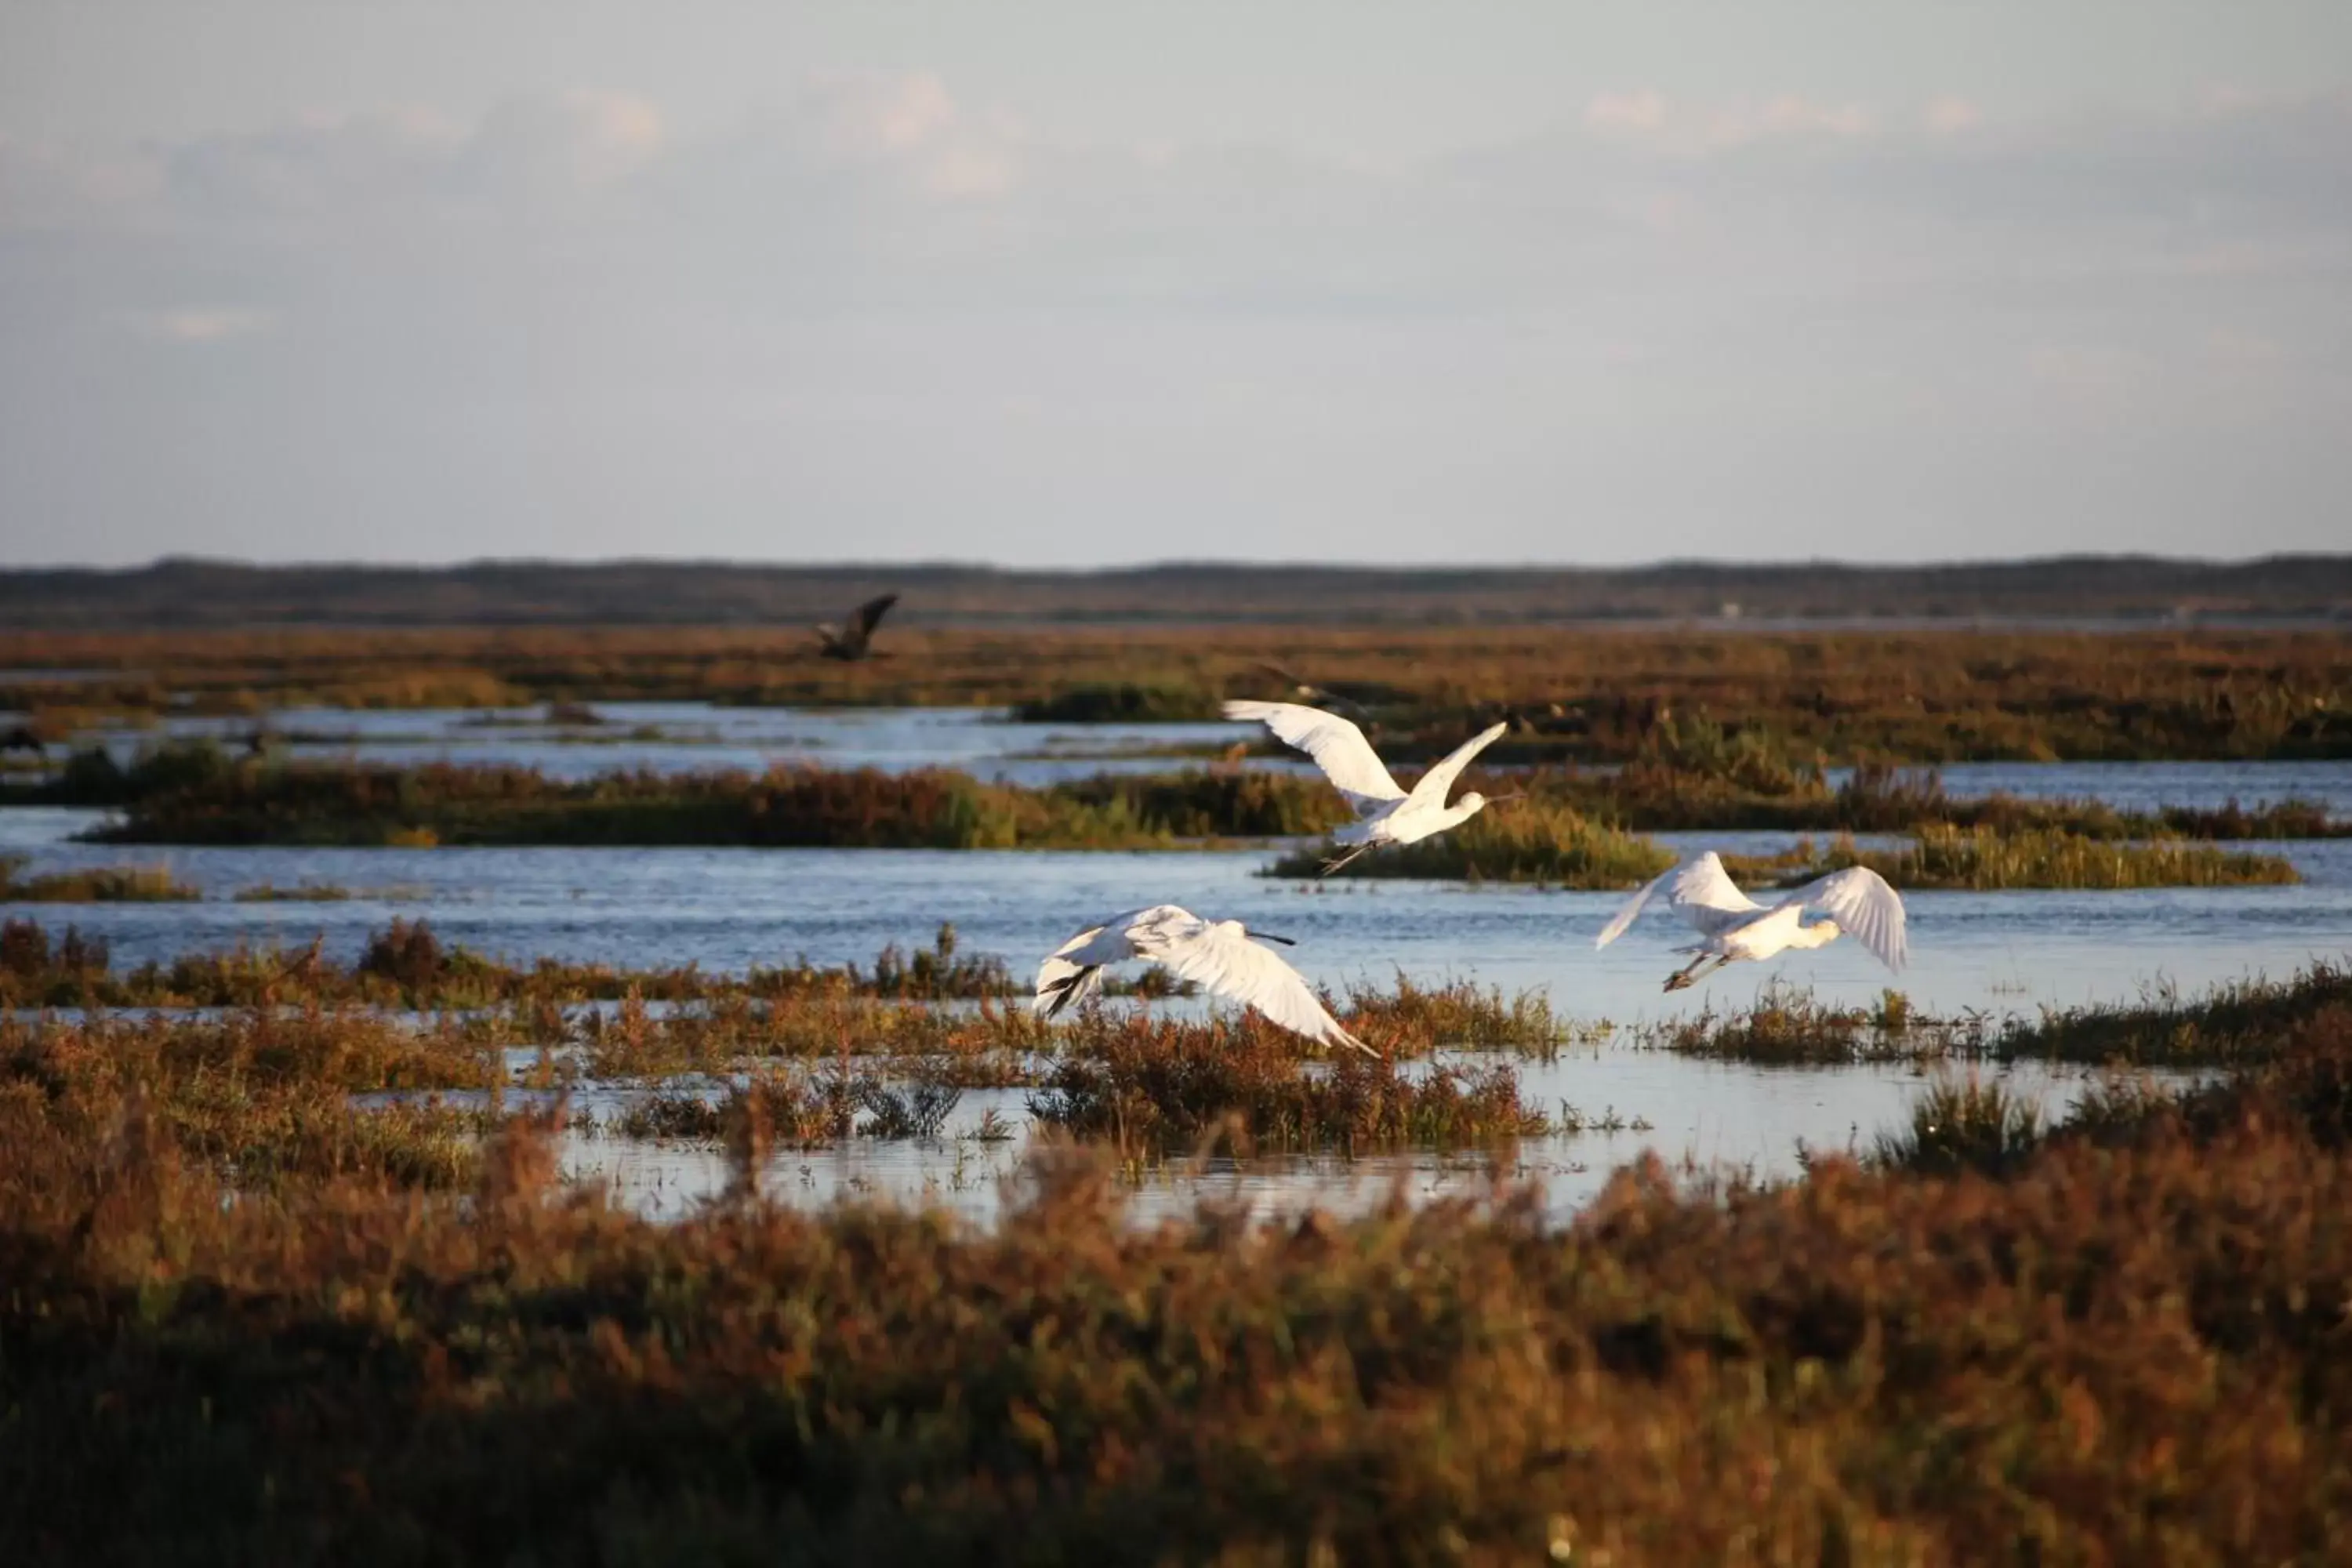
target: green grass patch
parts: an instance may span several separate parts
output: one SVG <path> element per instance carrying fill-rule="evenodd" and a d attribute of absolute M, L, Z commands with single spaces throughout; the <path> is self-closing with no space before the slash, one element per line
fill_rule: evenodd
<path fill-rule="evenodd" d="M 2211 844 L 2177 840 L 2137 842 L 2102 840 L 2057 830 L 2005 831 L 1932 827 L 1919 831 L 1910 847 L 1895 850 L 1864 850 L 1842 837 L 1812 864 L 1785 872 L 1779 885 L 1791 888 L 1836 868 L 1867 865 L 1902 890 L 2096 889 L 2292 884 L 2302 880 L 2292 863 L 2281 856 L 2222 849 Z"/>
<path fill-rule="evenodd" d="M 1105 774 L 1031 790 L 934 767 L 903 773 L 781 768 L 758 775 L 738 772 L 674 774 L 638 770 L 564 782 L 527 768 L 257 761 L 227 763 L 199 751 L 170 768 L 159 757 L 99 783 L 92 795 L 125 807 L 124 821 L 92 836 L 113 842 L 320 846 L 596 845 L 742 845 L 778 847 L 1144 848 L 1222 837 L 1253 838 L 1320 832 L 1347 819 L 1346 806 L 1319 781 L 1268 773 L 1195 769 L 1162 774 Z"/>
<path fill-rule="evenodd" d="M 1343 878 L 1444 879 L 1525 883 L 1572 889 L 1628 888 L 1639 885 L 1675 862 L 1672 852 L 1650 840 L 1613 828 L 1575 811 L 1535 799 L 1494 805 L 1449 831 L 1409 845 L 1382 847 L 1359 858 L 1333 875 Z M 1327 846 L 1284 855 L 1263 874 L 1281 878 L 1314 878 L 1337 847 Z"/>

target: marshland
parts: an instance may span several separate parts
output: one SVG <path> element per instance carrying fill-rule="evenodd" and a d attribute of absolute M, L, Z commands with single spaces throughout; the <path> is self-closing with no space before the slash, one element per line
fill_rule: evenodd
<path fill-rule="evenodd" d="M 1954 1561 L 1995 1533 L 2065 1560 L 2316 1558 L 2350 1500 L 2345 1085 L 2352 1062 L 2352 790 L 2341 636 L 2309 630 L 1713 632 L 1559 627 L 995 632 L 910 623 L 875 664 L 804 668 L 785 636 L 748 629 L 0 634 L 0 701 L 44 742 L 0 780 L 0 1506 L 43 1558 L 100 1537 L 150 1560 L 543 1555 L 984 1558 L 1007 1530 L 1063 1560 Z M 1515 726 L 1464 782 L 1512 798 L 1449 835 L 1312 877 L 1343 806 L 1306 761 L 1213 715 L 1221 697 L 1283 695 L 1257 660 L 1358 688 L 1366 726 L 1403 778 L 1495 716 Z M 1661 994 L 1682 935 L 1655 913 L 1600 952 L 1591 938 L 1637 883 L 1706 847 L 1757 892 L 1864 862 L 1904 889 L 1913 957 L 1898 976 L 1846 942 Z M 1088 921 L 1160 899 L 1265 929 L 1378 1058 L 1329 1056 L 1146 969 L 1050 1025 L 1025 1005 L 1037 960 Z"/>

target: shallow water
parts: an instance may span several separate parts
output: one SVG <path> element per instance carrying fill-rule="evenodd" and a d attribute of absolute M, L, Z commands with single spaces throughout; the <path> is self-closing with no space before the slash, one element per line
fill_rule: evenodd
<path fill-rule="evenodd" d="M 1588 1117 L 1624 1121 L 1622 1128 L 1528 1139 L 1507 1150 L 1232 1157 L 1181 1158 L 1146 1173 L 1129 1193 L 1129 1215 L 1140 1223 L 1185 1215 L 1203 1198 L 1243 1204 L 1262 1219 L 1318 1206 L 1345 1212 L 1370 1208 L 1399 1192 L 1410 1202 L 1484 1194 L 1498 1177 L 1539 1187 L 1548 1214 L 1567 1217 L 1601 1191 L 1613 1171 L 1650 1152 L 1675 1169 L 1771 1181 L 1799 1174 L 1801 1150 L 1869 1152 L 1877 1132 L 1907 1121 L 1910 1103 L 1932 1080 L 1906 1068 L 1769 1069 L 1619 1047 L 1520 1067 L 1522 1095 L 1558 1120 L 1563 1100 Z M 1029 1143 L 1026 1135 L 991 1144 L 969 1137 L 986 1109 L 1018 1128 L 1027 1121 L 1023 1090 L 969 1090 L 938 1142 L 855 1141 L 830 1149 L 777 1152 L 762 1170 L 761 1191 L 783 1202 L 819 1204 L 848 1197 L 935 1205 L 983 1223 L 1002 1213 Z M 618 1202 L 655 1215 L 677 1216 L 726 1188 L 730 1162 L 718 1147 L 568 1136 L 562 1146 L 562 1167 L 572 1179 L 599 1184 Z M 2093 1076 L 2022 1066 L 1982 1072 L 2059 1118 Z"/>
<path fill-rule="evenodd" d="M 1271 851 L 1114 853 L 698 849 L 458 849 L 122 848 L 70 842 L 104 814 L 68 809 L 0 809 L 0 849 L 27 855 L 32 873 L 129 861 L 163 865 L 208 895 L 196 904 L 0 906 L 0 914 L 105 936 L 118 966 L 244 941 L 302 944 L 316 937 L 346 958 L 394 916 L 426 919 L 443 937 L 520 963 L 543 956 L 637 966 L 695 963 L 719 973 L 797 959 L 869 962 L 883 945 L 926 946 L 943 921 L 955 925 L 965 951 L 1003 954 L 1019 973 L 1072 932 L 1115 911 L 1164 900 L 1297 938 L 1287 955 L 1312 981 L 1335 985 L 1471 979 L 1509 991 L 1539 986 L 1566 1017 L 1631 1024 L 1742 1005 L 1773 980 L 1810 988 L 1825 1002 L 1862 1005 L 1895 984 L 1928 1016 L 2024 1013 L 2294 970 L 2352 952 L 2352 839 L 2252 846 L 2287 854 L 2307 880 L 2287 888 L 1909 894 L 1913 963 L 1898 979 L 1850 942 L 1727 972 L 1672 996 L 1659 991 L 1682 935 L 1655 914 L 1601 952 L 1591 942 L 1624 895 L 1396 882 L 1316 886 L 1258 877 Z M 1699 1063 L 1618 1047 L 1522 1069 L 1524 1093 L 1545 1107 L 1647 1119 L 1651 1129 L 1549 1139 L 1518 1148 L 1513 1171 L 1540 1182 L 1555 1207 L 1583 1202 L 1619 1164 L 1644 1151 L 1783 1176 L 1794 1171 L 1797 1143 L 1843 1148 L 1900 1121 L 1920 1081 L 1903 1069 L 1775 1070 Z M 718 743 L 675 746 L 680 766 L 760 765 L 797 743 L 833 764 L 1061 767 L 1008 760 L 1071 731 L 938 711 L 863 716 L 612 703 L 614 725 L 715 723 Z M 1948 788 L 2097 796 L 2131 806 L 2309 796 L 2352 813 L 2352 768 L 2342 764 L 2099 764 L 1946 769 Z M 1024 1144 L 950 1140 L 942 1144 L 854 1142 L 838 1150 L 780 1154 L 766 1176 L 776 1195 L 812 1202 L 856 1193 L 930 1199 L 975 1215 L 992 1214 Z M 1252 1162 L 1155 1174 L 1136 1199 L 1147 1217 L 1209 1193 L 1278 1207 L 1306 1201 L 1376 1202 L 1396 1180 L 1417 1194 L 1480 1190 L 1486 1157 L 1424 1154 Z M 672 1213 L 724 1183 L 717 1151 L 574 1138 L 567 1162 L 649 1211 Z M 630 747 L 493 739 L 427 745 L 508 747 L 499 761 L 559 757 L 590 771 L 646 759 Z M 397 733 L 418 728 L 415 713 L 282 715 L 280 725 Z M 231 903 L 240 888 L 337 883 L 363 896 L 332 903 Z M 1783 834 L 1660 835 L 1677 849 L 1771 850 L 1790 842 Z M 1087 730 L 1104 744 L 1234 733 L 1225 725 Z M 958 1109 L 959 1127 L 992 1106 L 1018 1126 L 1026 1121 L 1019 1091 L 971 1092 Z M 2076 1079 L 2033 1080 L 2056 1112 Z"/>
<path fill-rule="evenodd" d="M 1184 765 L 1181 760 L 1137 754 L 1155 749 L 1199 744 L 1225 745 L 1255 736 L 1255 727 L 1223 723 L 1072 725 L 1014 722 L 1004 709 L 806 710 L 729 707 L 698 702 L 613 702 L 592 704 L 604 723 L 570 726 L 545 723 L 543 709 L 357 710 L 291 708 L 272 712 L 268 724 L 284 755 L 404 764 L 432 762 L 529 766 L 557 778 L 576 779 L 618 768 L 678 772 L 737 769 L 752 772 L 795 763 L 841 769 L 874 767 L 895 772 L 932 764 L 957 768 L 982 778 L 1032 784 L 1108 771 L 1150 771 Z M 239 748 L 256 727 L 252 717 L 171 716 L 152 729 L 96 731 L 76 742 L 100 742 L 121 762 L 162 737 L 209 737 Z M 1260 758 L 1252 763 L 1293 770 L 1308 764 Z"/>
<path fill-rule="evenodd" d="M 1565 1218 L 1598 1194 L 1616 1169 L 1651 1152 L 1679 1173 L 1762 1181 L 1795 1176 L 1804 1151 L 1868 1154 L 1879 1131 L 1907 1122 L 1910 1104 L 1936 1078 L 1907 1068 L 1778 1068 L 1707 1062 L 1621 1045 L 1569 1052 L 1550 1063 L 1518 1062 L 1522 1097 L 1561 1123 L 1570 1106 L 1594 1128 L 1522 1141 L 1507 1149 L 1342 1153 L 1178 1156 L 1142 1171 L 1128 1193 L 1128 1215 L 1139 1224 L 1187 1215 L 1201 1199 L 1242 1204 L 1261 1219 L 1318 1206 L 1347 1212 L 1372 1206 L 1399 1193 L 1409 1203 L 1486 1194 L 1498 1179 L 1537 1186 L 1549 1214 Z M 852 1198 L 935 1205 L 985 1224 L 1018 1198 L 1021 1166 L 1031 1145 L 1024 1089 L 968 1089 L 935 1141 L 854 1139 L 824 1149 L 778 1149 L 761 1169 L 761 1191 L 780 1201 L 814 1205 Z M 649 1142 L 572 1131 L 560 1140 L 560 1166 L 568 1179 L 599 1185 L 617 1203 L 658 1217 L 679 1217 L 728 1187 L 731 1163 L 718 1144 L 696 1141 Z M 2084 1069 L 2024 1064 L 1979 1072 L 2057 1120 L 2097 1075 Z M 679 1093 L 591 1084 L 570 1091 L 565 1108 L 607 1121 L 647 1093 Z M 974 1136 L 990 1112 L 1014 1135 L 986 1142 Z M 1455 1051 L 1442 1059 L 1458 1067 L 1509 1058 Z M 546 1094 L 516 1091 L 507 1104 L 545 1103 Z M 479 1095 L 446 1095 L 451 1102 L 478 1104 Z"/>

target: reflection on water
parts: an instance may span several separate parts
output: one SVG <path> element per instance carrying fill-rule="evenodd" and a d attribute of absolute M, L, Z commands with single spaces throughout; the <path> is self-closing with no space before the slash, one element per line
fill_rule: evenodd
<path fill-rule="evenodd" d="M 1911 1102 L 1930 1080 L 1906 1068 L 1787 1070 L 1706 1062 L 1619 1047 L 1520 1067 L 1522 1095 L 1559 1121 L 1564 1105 L 1618 1128 L 1528 1140 L 1504 1151 L 1382 1152 L 1351 1159 L 1336 1154 L 1182 1160 L 1147 1172 L 1133 1189 L 1129 1212 L 1143 1224 L 1188 1213 L 1202 1197 L 1244 1205 L 1260 1218 L 1320 1206 L 1344 1211 L 1370 1208 L 1399 1192 L 1410 1202 L 1482 1194 L 1500 1177 L 1539 1186 L 1548 1214 L 1565 1217 L 1596 1195 L 1614 1169 L 1651 1152 L 1675 1168 L 1775 1181 L 1799 1174 L 1801 1151 L 1869 1152 L 1877 1133 L 1907 1120 Z M 845 1194 L 936 1205 L 983 1222 L 995 1216 L 1005 1199 L 1001 1179 L 1017 1168 L 1026 1140 L 984 1146 L 958 1141 L 991 1105 L 1018 1126 L 1024 1118 L 1019 1090 L 968 1094 L 941 1144 L 856 1142 L 833 1150 L 776 1154 L 764 1172 L 762 1191 L 781 1201 L 818 1205 Z M 565 1166 L 579 1178 L 602 1183 L 619 1203 L 669 1215 L 724 1187 L 726 1159 L 709 1149 L 656 1148 L 573 1139 L 565 1149 Z M 2025 1067 L 1987 1073 L 2060 1118 L 2089 1079 L 2080 1072 Z M 1482 1058 L 1458 1053 L 1449 1060 L 1475 1063 Z"/>
<path fill-rule="evenodd" d="M 208 895 L 196 904 L 0 906 L 0 913 L 106 937 L 118 966 L 242 942 L 324 944 L 347 960 L 392 917 L 426 918 L 443 937 L 522 964 L 541 956 L 634 966 L 694 963 L 715 973 L 796 959 L 868 962 L 885 944 L 926 945 L 941 922 L 955 924 L 967 951 L 1004 954 L 1020 972 L 1082 926 L 1112 911 L 1165 900 L 1299 938 L 1288 955 L 1313 981 L 1336 986 L 1469 979 L 1511 990 L 1540 986 L 1566 1016 L 1630 1024 L 1744 1005 L 1769 980 L 1809 986 L 1825 1002 L 1864 1005 L 1895 984 L 1926 1014 L 2010 1013 L 2136 998 L 2152 988 L 2271 974 L 2352 952 L 2352 840 L 2278 844 L 2308 879 L 2301 887 L 1910 895 L 1913 966 L 1897 980 L 1850 942 L 1726 972 L 1673 996 L 1659 991 L 1681 934 L 1655 916 L 1600 953 L 1591 941 L 1624 895 L 1412 883 L 1307 885 L 1259 878 L 1267 851 L 1131 853 L 551 848 L 472 849 L 113 848 L 69 842 L 104 815 L 77 810 L 0 809 L 0 850 L 28 854 L 33 874 L 94 865 L 160 863 Z M 1841 1149 L 1899 1121 L 1919 1080 L 1903 1069 L 1771 1070 L 1702 1064 L 1618 1047 L 1522 1069 L 1524 1091 L 1541 1105 L 1647 1121 L 1650 1130 L 1558 1137 L 1520 1145 L 1506 1173 L 1539 1180 L 1554 1206 L 1573 1206 L 1638 1152 L 1787 1176 L 1803 1142 Z M 1036 779 L 1096 763 L 1014 761 L 1073 733 L 965 712 L 824 713 L 610 703 L 608 730 L 707 728 L 706 739 L 570 746 L 539 734 L 463 726 L 467 713 L 284 713 L 278 727 L 355 733 L 361 753 L 525 761 L 579 773 L 619 765 L 753 766 L 796 754 L 839 765 L 940 763 Z M 765 1178 L 775 1195 L 820 1202 L 845 1194 L 932 1201 L 978 1216 L 993 1213 L 1024 1142 L 982 1143 L 961 1137 L 987 1109 L 1025 1124 L 1019 1091 L 971 1092 L 940 1144 L 871 1143 L 777 1155 Z M 2131 764 L 1947 768 L 1950 788 L 2097 796 L 2131 806 L 2311 796 L 2352 815 L 2352 769 L 2339 764 Z M 1136 1199 L 1145 1217 L 1207 1194 L 1276 1205 L 1300 1201 L 1376 1203 L 1398 1182 L 1412 1195 L 1481 1191 L 1488 1158 L 1416 1154 L 1218 1163 L 1153 1176 Z M 572 1138 L 566 1163 L 650 1212 L 675 1213 L 724 1184 L 718 1151 Z M 227 895 L 263 883 L 336 883 L 359 894 L 348 902 L 238 904 Z M 1081 738 L 1101 745 L 1232 736 L 1233 726 L 1090 728 Z M 1785 835 L 1661 835 L 1677 849 L 1770 850 Z M 2059 1111 L 2075 1079 L 2028 1080 Z"/>
<path fill-rule="evenodd" d="M 1518 1063 L 1523 1097 L 1560 1123 L 1567 1108 L 1611 1130 L 1554 1134 L 1496 1150 L 1234 1156 L 1230 1152 L 1150 1163 L 1136 1173 L 1129 1198 L 1129 1217 L 1141 1224 L 1186 1214 L 1202 1198 L 1242 1204 L 1262 1218 L 1317 1206 L 1344 1211 L 1370 1207 L 1399 1193 L 1409 1202 L 1483 1194 L 1499 1178 L 1538 1186 L 1549 1214 L 1567 1215 L 1596 1195 L 1615 1168 L 1652 1152 L 1675 1170 L 1768 1181 L 1797 1175 L 1802 1152 L 1870 1153 L 1878 1133 L 1907 1121 L 1911 1103 L 1934 1079 L 1910 1068 L 1874 1066 L 1826 1070 L 1711 1063 L 1624 1046 L 1570 1053 L 1551 1063 Z M 850 1198 L 939 1206 L 983 1224 L 998 1216 L 1032 1141 L 1023 1089 L 966 1090 L 936 1141 L 856 1140 L 820 1149 L 779 1149 L 762 1169 L 761 1191 L 773 1201 L 810 1207 Z M 678 1218 L 726 1190 L 732 1173 L 728 1155 L 713 1142 L 641 1141 L 575 1131 L 561 1141 L 561 1167 L 566 1178 L 601 1187 L 617 1204 L 656 1217 Z M 1979 1071 L 2058 1120 L 2096 1074 L 2023 1064 Z M 566 1108 L 607 1121 L 646 1093 L 679 1093 L 674 1084 L 654 1091 L 594 1085 L 571 1091 Z M 991 1114 L 1014 1136 L 987 1142 L 974 1137 Z M 1514 1059 L 1455 1051 L 1443 1060 L 1468 1066 Z M 509 1106 L 544 1097 L 514 1092 Z M 449 1095 L 446 1100 L 478 1104 L 478 1096 Z"/>

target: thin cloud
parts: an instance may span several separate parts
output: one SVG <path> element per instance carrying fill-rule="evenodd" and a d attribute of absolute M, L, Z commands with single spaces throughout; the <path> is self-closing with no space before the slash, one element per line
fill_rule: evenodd
<path fill-rule="evenodd" d="M 140 334 L 171 342 L 190 345 L 212 345 L 273 331 L 277 319 L 272 312 L 245 308 L 214 306 L 180 308 L 131 316 L 131 324 Z"/>

